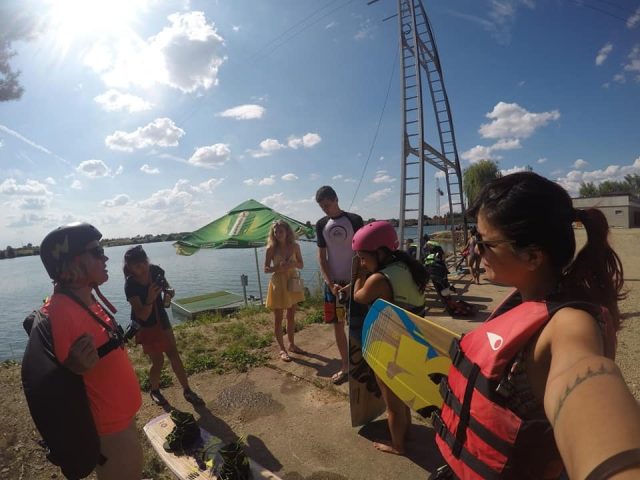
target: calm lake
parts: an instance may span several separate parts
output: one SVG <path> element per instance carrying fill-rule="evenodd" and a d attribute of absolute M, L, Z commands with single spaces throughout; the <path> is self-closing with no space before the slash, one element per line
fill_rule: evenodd
<path fill-rule="evenodd" d="M 226 249 L 220 250 L 204 249 L 189 257 L 176 254 L 170 241 L 143 245 L 150 260 L 164 269 L 168 280 L 176 290 L 176 298 L 187 297 L 219 290 L 227 290 L 242 295 L 240 276 L 244 274 L 248 276 L 247 294 L 259 298 L 259 292 L 254 249 Z M 27 338 L 21 321 L 52 292 L 52 285 L 38 256 L 0 260 L 0 360 L 21 358 Z M 118 310 L 116 318 L 125 328 L 129 322 L 130 307 L 124 295 L 124 278 L 122 272 L 123 256 L 128 246 L 109 247 L 104 251 L 109 258 L 107 265 L 110 278 L 100 289 Z M 301 273 L 307 287 L 312 291 L 319 285 L 316 242 L 300 241 L 305 266 Z M 262 273 L 265 249 L 260 247 L 257 251 L 263 296 L 265 297 L 270 276 Z M 405 236 L 416 238 L 415 228 L 405 230 Z M 443 227 L 428 226 L 425 231 L 441 230 Z M 180 318 L 173 319 L 168 308 L 172 322 L 180 322 Z"/>

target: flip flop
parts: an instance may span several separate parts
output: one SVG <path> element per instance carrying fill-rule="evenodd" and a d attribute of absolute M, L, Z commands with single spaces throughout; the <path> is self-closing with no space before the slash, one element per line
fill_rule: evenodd
<path fill-rule="evenodd" d="M 342 383 L 347 380 L 348 376 L 348 373 L 344 371 L 341 370 L 333 375 L 332 375 L 331 379 L 332 383 L 333 383 L 337 385 Z"/>
<path fill-rule="evenodd" d="M 290 362 L 291 360 L 291 359 L 287 352 L 283 350 L 282 349 L 279 353 L 279 356 L 282 361 L 286 362 Z"/>

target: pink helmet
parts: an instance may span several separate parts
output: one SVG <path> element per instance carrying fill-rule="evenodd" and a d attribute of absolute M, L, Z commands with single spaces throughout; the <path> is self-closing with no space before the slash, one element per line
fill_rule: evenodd
<path fill-rule="evenodd" d="M 394 227 L 388 221 L 375 221 L 360 228 L 354 235 L 352 241 L 352 251 L 375 251 L 381 247 L 385 247 L 392 251 L 396 250 L 399 245 L 397 234 Z"/>

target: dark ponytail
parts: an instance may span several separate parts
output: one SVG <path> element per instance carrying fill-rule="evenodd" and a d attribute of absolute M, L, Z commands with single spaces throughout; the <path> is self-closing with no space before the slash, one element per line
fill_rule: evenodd
<path fill-rule="evenodd" d="M 428 281 L 428 275 L 424 266 L 413 257 L 403 250 L 396 250 L 391 253 L 392 261 L 401 261 L 406 265 L 410 272 L 413 280 L 420 292 L 424 292 Z M 386 250 L 388 249 L 382 247 Z"/>
<path fill-rule="evenodd" d="M 624 279 L 623 274 L 623 267 L 619 257 L 609 244 L 608 240 L 609 228 L 605 215 L 598 209 L 591 208 L 583 210 L 574 210 L 575 220 L 580 222 L 584 225 L 587 235 L 587 241 L 574 260 L 567 268 L 562 279 L 562 290 L 579 298 L 600 304 L 607 307 L 613 319 L 616 330 L 620 327 L 620 314 L 617 302 L 625 297 L 623 290 Z"/>

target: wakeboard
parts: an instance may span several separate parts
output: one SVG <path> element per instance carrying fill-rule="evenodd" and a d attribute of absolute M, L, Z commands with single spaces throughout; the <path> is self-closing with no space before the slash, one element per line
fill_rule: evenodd
<path fill-rule="evenodd" d="M 144 431 L 155 451 L 168 468 L 181 480 L 217 480 L 217 476 L 213 472 L 213 459 L 218 450 L 223 447 L 224 443 L 220 438 L 216 437 L 200 426 L 200 438 L 185 454 L 177 455 L 166 451 L 163 447 L 167 435 L 172 431 L 174 424 L 168 412 L 151 420 L 143 427 Z M 250 468 L 253 479 L 282 480 L 278 476 L 250 459 Z"/>
<path fill-rule="evenodd" d="M 370 308 L 364 322 L 362 333 L 362 350 L 365 361 L 382 381 L 410 408 L 424 416 L 429 416 L 433 410 L 441 408 L 443 401 L 439 391 L 440 380 L 447 375 L 451 362 L 448 352 L 452 340 L 460 335 L 424 318 L 409 312 L 386 301 L 378 299 Z"/>

